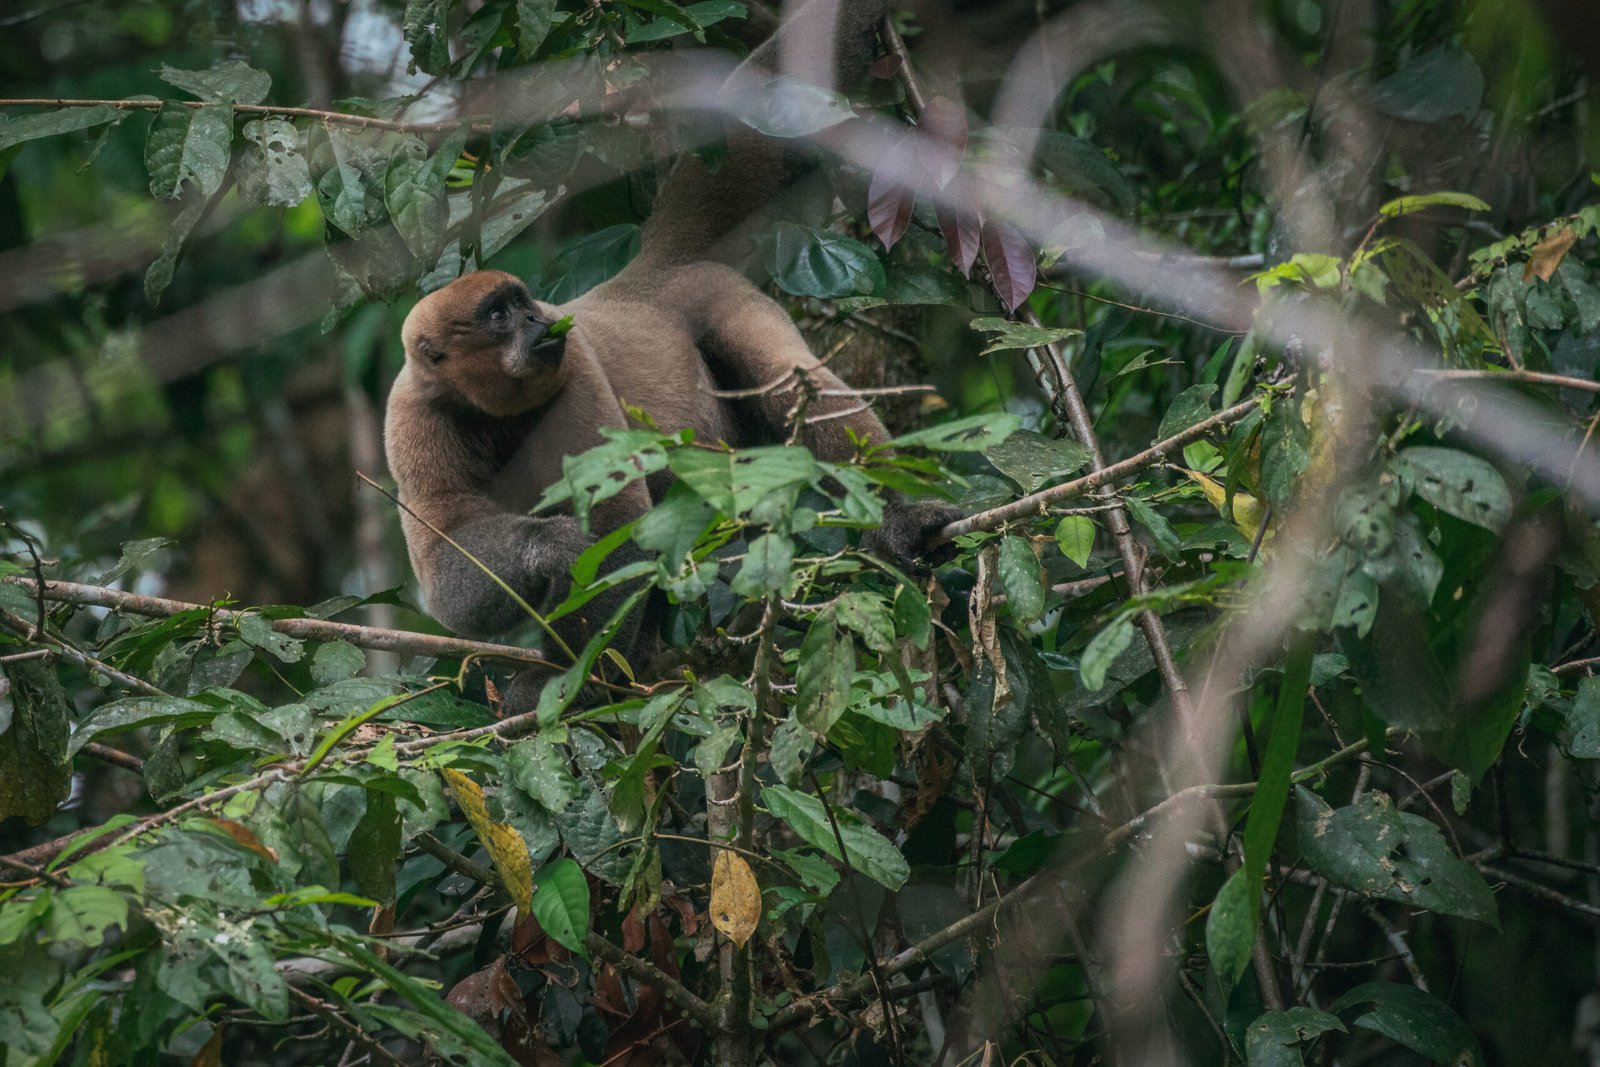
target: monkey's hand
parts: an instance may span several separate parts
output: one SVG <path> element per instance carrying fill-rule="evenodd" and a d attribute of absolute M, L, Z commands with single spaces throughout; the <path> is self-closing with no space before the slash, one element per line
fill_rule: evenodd
<path fill-rule="evenodd" d="M 572 566 L 589 541 L 573 516 L 530 517 L 497 513 L 477 516 L 450 532 L 463 551 L 435 538 L 420 574 L 431 614 L 457 632 L 470 637 L 486 637 L 504 632 L 527 620 L 526 610 L 502 587 L 501 582 L 538 611 L 566 596 Z"/>
<path fill-rule="evenodd" d="M 942 562 L 954 555 L 954 544 L 938 540 L 943 527 L 965 516 L 960 509 L 944 501 L 933 500 L 909 501 L 894 493 L 886 500 L 883 524 L 877 529 L 869 532 L 863 540 L 863 547 L 869 552 L 907 571 L 927 570 L 928 565 Z"/>

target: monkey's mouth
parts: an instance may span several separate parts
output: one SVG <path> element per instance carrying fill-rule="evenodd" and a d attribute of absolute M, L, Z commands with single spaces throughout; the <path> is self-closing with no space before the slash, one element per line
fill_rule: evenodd
<path fill-rule="evenodd" d="M 560 362 L 563 357 L 566 344 L 566 335 L 553 336 L 546 335 L 543 339 L 530 346 L 527 352 L 528 361 L 532 364 L 539 365 L 548 365 Z"/>

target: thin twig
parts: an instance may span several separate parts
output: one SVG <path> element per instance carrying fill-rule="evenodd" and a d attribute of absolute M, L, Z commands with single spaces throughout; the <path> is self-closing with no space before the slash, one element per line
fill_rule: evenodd
<path fill-rule="evenodd" d="M 1591 392 L 1600 392 L 1600 381 L 1550 373 L 1518 369 L 1505 370 L 1442 369 L 1420 368 L 1415 373 L 1437 378 L 1457 380 L 1461 379 L 1516 382 L 1547 385 Z"/>
<path fill-rule="evenodd" d="M 150 683 L 120 670 L 79 649 L 67 639 L 51 633 L 33 635 L 32 640 L 50 645 L 56 655 L 85 669 L 106 678 L 122 688 L 149 696 L 169 696 L 165 691 Z M 0 608 L 0 624 L 12 629 L 18 633 L 27 634 L 33 632 L 33 624 L 6 610 Z M 31 579 L 4 579 L 21 583 L 32 583 Z"/>

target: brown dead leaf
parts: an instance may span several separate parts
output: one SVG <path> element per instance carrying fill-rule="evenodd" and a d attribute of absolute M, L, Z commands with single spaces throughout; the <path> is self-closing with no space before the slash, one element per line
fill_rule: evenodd
<path fill-rule="evenodd" d="M 1522 278 L 1525 283 L 1536 277 L 1542 281 L 1548 282 L 1578 238 L 1571 227 L 1564 227 L 1542 239 L 1531 251 Z"/>
<path fill-rule="evenodd" d="M 220 1023 L 213 1028 L 211 1035 L 190 1061 L 190 1067 L 221 1067 L 221 1053 L 225 1027 Z"/>
<path fill-rule="evenodd" d="M 723 849 L 718 850 L 714 861 L 711 888 L 711 918 L 716 929 L 739 947 L 743 947 L 757 929 L 761 913 L 761 894 L 759 885 L 748 863 L 739 854 Z"/>
<path fill-rule="evenodd" d="M 205 821 L 223 832 L 241 846 L 275 863 L 279 860 L 277 851 L 263 844 L 249 828 L 242 823 L 223 819 L 210 819 Z"/>

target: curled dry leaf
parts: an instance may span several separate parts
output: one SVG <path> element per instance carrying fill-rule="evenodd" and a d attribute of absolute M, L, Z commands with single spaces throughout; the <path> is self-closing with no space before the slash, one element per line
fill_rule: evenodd
<path fill-rule="evenodd" d="M 1578 238 L 1571 227 L 1563 227 L 1540 241 L 1531 251 L 1522 279 L 1525 283 L 1536 277 L 1542 281 L 1548 282 Z"/>
<path fill-rule="evenodd" d="M 525 913 L 529 910 L 532 894 L 532 864 L 525 840 L 513 826 L 493 820 L 488 811 L 482 789 L 469 776 L 451 768 L 444 768 L 441 773 L 457 803 L 488 853 L 504 887 L 518 908 Z"/>
<path fill-rule="evenodd" d="M 710 908 L 713 926 L 738 947 L 743 947 L 756 930 L 761 915 L 761 897 L 759 885 L 749 865 L 740 855 L 721 848 L 716 855 L 713 866 Z"/>

